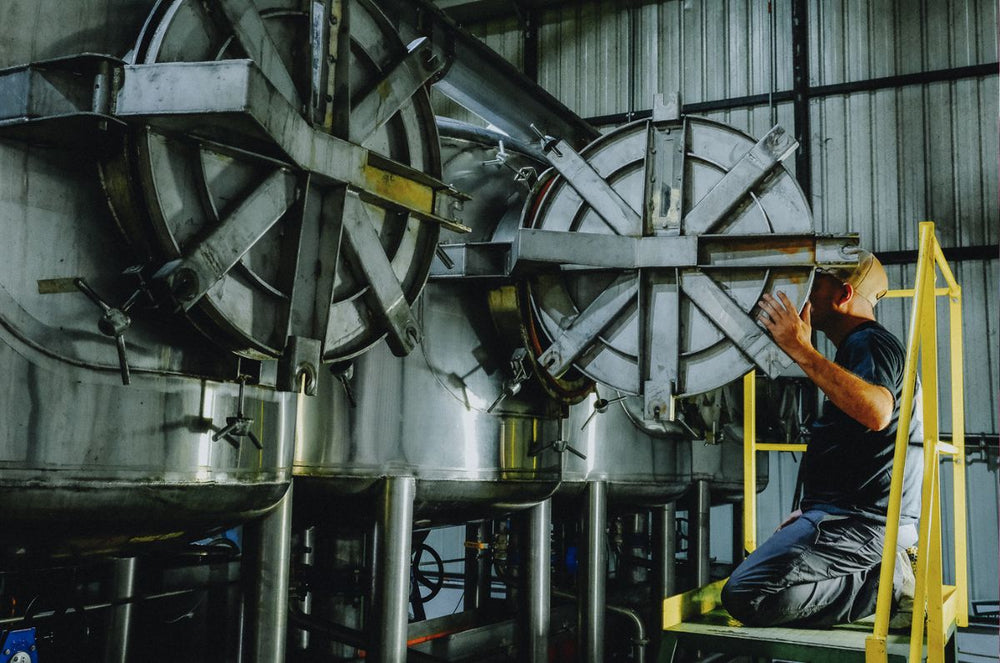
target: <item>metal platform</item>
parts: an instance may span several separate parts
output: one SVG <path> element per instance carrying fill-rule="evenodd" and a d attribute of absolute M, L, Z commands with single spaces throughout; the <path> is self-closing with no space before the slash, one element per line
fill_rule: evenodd
<path fill-rule="evenodd" d="M 689 651 L 696 649 L 737 655 L 815 663 L 865 663 L 865 639 L 871 635 L 874 617 L 827 629 L 805 629 L 770 627 L 744 627 L 723 609 L 717 608 L 692 621 L 683 622 L 665 629 L 663 643 L 659 659 L 662 663 L 675 660 L 678 645 Z M 909 651 L 909 628 L 886 635 L 886 645 L 889 662 L 906 663 Z M 954 628 L 947 636 L 953 644 Z M 921 659 L 926 661 L 926 644 Z"/>

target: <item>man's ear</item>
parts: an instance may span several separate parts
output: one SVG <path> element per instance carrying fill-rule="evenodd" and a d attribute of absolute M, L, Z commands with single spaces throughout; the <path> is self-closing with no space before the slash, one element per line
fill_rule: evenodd
<path fill-rule="evenodd" d="M 856 293 L 852 285 L 848 283 L 843 283 L 835 303 L 839 306 L 845 306 L 853 300 Z"/>

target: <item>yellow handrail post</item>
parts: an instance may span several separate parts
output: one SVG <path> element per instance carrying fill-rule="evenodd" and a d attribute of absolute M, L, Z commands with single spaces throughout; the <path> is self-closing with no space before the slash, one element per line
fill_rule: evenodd
<path fill-rule="evenodd" d="M 961 287 L 952 279 L 949 284 L 950 341 L 950 364 L 952 419 L 952 444 L 957 449 L 953 457 L 953 498 L 956 601 L 956 622 L 958 626 L 968 627 L 968 587 L 966 500 L 964 402 L 962 315 L 962 304 Z"/>
<path fill-rule="evenodd" d="M 744 432 L 744 492 L 743 515 L 744 549 L 748 555 L 755 550 L 757 529 L 756 520 L 756 403 L 755 370 L 751 369 L 744 377 L 743 385 L 744 395 L 744 404 L 743 424 Z M 733 561 L 738 564 L 738 559 Z"/>

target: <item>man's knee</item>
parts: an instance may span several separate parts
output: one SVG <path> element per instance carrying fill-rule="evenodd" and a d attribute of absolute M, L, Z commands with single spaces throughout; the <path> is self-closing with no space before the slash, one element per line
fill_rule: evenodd
<path fill-rule="evenodd" d="M 776 626 L 789 620 L 782 610 L 784 606 L 783 599 L 788 592 L 769 590 L 758 583 L 748 582 L 734 574 L 722 589 L 720 597 L 722 605 L 730 614 L 744 625 L 757 627 Z"/>
<path fill-rule="evenodd" d="M 745 624 L 752 623 L 755 611 L 755 602 L 760 599 L 759 588 L 747 587 L 736 578 L 731 578 L 724 586 L 720 595 L 722 606 L 735 618 Z"/>

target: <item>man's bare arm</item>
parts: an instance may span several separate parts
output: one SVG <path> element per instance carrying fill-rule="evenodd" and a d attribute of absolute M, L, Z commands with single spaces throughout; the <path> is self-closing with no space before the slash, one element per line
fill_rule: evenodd
<path fill-rule="evenodd" d="M 779 292 L 780 301 L 766 293 L 760 304 L 764 314 L 759 318 L 779 346 L 791 357 L 838 408 L 870 430 L 882 430 L 889 425 L 894 404 L 893 395 L 884 387 L 872 384 L 822 356 L 811 344 L 811 304 L 807 303 L 800 317 L 792 303 L 783 292 Z"/>

